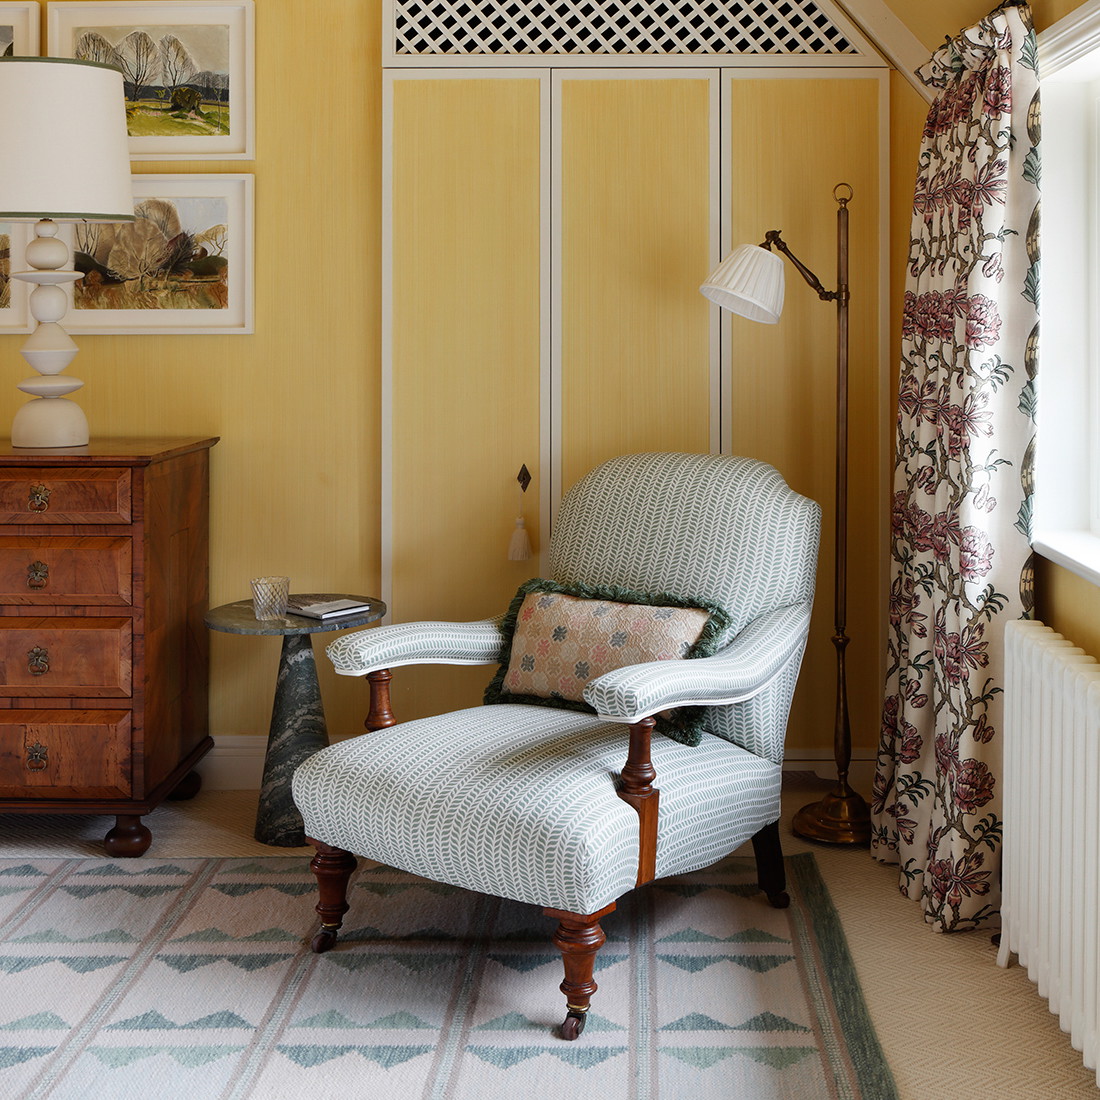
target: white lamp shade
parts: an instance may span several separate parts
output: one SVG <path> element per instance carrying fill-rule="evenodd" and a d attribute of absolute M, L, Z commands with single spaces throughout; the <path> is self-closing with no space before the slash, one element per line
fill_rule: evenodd
<path fill-rule="evenodd" d="M 741 245 L 728 255 L 699 289 L 703 295 L 722 308 L 755 321 L 772 324 L 777 323 L 782 310 L 784 298 L 784 275 L 782 259 L 774 253 L 757 245 Z"/>
<path fill-rule="evenodd" d="M 133 220 L 133 202 L 122 72 L 110 66 L 70 59 L 0 57 L 0 221 L 118 221 Z"/>

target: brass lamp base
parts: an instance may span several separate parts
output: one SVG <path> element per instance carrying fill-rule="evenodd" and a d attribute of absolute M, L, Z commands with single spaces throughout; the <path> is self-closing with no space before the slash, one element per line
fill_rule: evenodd
<path fill-rule="evenodd" d="M 870 814 L 867 802 L 845 782 L 841 780 L 836 787 L 817 802 L 806 805 L 795 814 L 792 824 L 793 832 L 802 838 L 831 844 L 855 846 L 870 846 Z"/>

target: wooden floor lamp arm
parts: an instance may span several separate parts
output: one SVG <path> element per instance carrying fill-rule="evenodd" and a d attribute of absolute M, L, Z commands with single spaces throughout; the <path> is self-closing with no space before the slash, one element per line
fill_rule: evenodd
<path fill-rule="evenodd" d="M 653 785 L 656 774 L 651 758 L 651 740 L 655 719 L 650 716 L 629 725 L 630 736 L 627 761 L 621 773 L 621 786 L 617 794 L 635 809 L 639 816 L 640 841 L 637 885 L 652 881 L 656 873 L 656 856 L 659 792 Z"/>

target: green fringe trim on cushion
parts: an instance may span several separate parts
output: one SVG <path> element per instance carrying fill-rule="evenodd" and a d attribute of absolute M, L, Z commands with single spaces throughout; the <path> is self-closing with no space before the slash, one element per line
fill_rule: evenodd
<path fill-rule="evenodd" d="M 504 691 L 503 682 L 509 668 L 516 622 L 525 597 L 532 592 L 548 592 L 583 598 L 617 603 L 702 610 L 708 612 L 709 617 L 699 637 L 683 659 L 690 659 L 711 656 L 718 650 L 729 628 L 730 620 L 726 611 L 717 605 L 667 594 L 655 594 L 619 587 L 561 583 L 545 578 L 533 578 L 520 586 L 500 625 L 505 640 L 499 669 L 484 693 L 484 704 L 520 703 L 574 710 L 595 714 L 595 709 L 585 702 L 552 697 L 520 695 Z M 701 706 L 677 708 L 656 717 L 655 729 L 672 740 L 688 746 L 697 746 L 707 730 L 704 722 L 705 708 Z"/>

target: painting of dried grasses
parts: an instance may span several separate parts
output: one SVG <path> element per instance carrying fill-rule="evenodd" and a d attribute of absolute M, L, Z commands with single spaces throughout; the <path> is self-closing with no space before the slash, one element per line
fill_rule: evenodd
<path fill-rule="evenodd" d="M 88 310 L 217 310 L 227 308 L 229 299 L 228 214 L 227 201 L 221 197 L 167 198 L 150 197 L 137 202 L 133 223 L 91 223 L 76 226 L 74 265 L 85 277 L 74 285 L 74 308 Z"/>
<path fill-rule="evenodd" d="M 0 226 L 0 309 L 8 309 L 11 305 L 10 280 L 11 260 L 11 238 L 6 226 Z"/>

